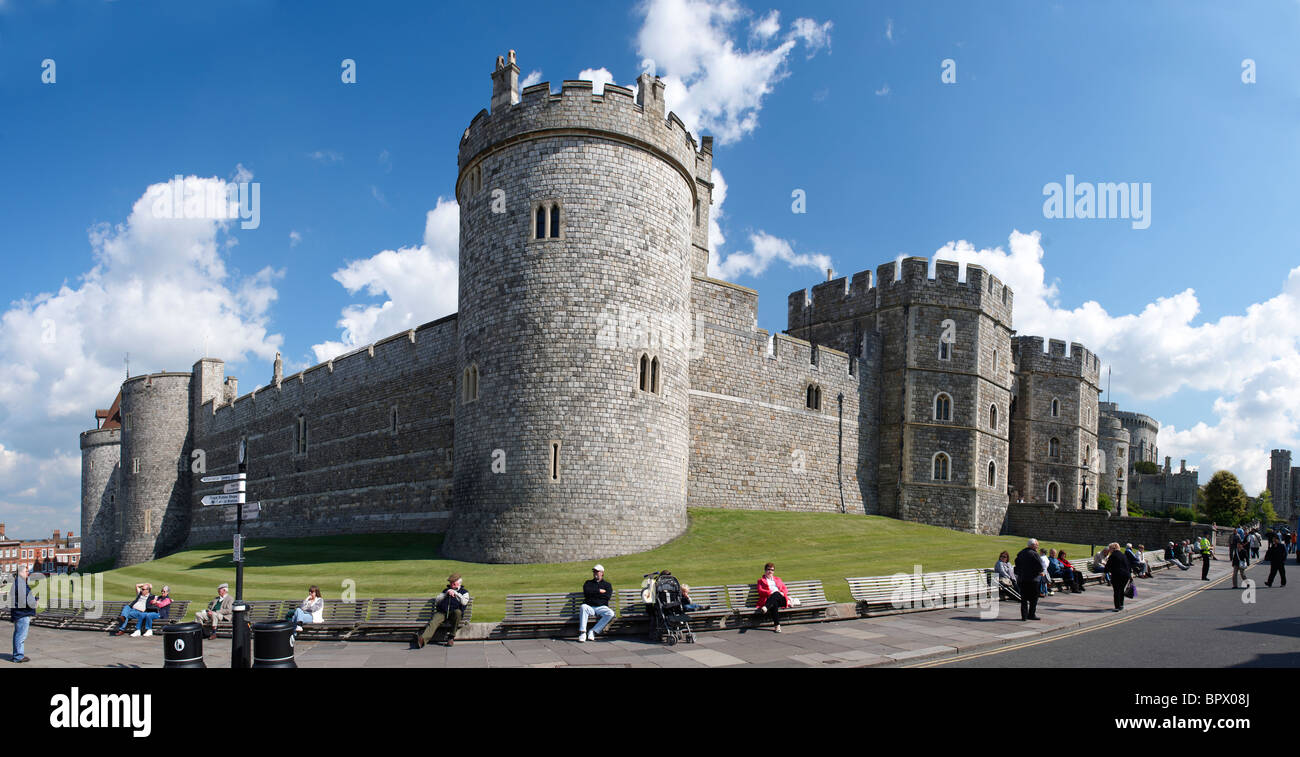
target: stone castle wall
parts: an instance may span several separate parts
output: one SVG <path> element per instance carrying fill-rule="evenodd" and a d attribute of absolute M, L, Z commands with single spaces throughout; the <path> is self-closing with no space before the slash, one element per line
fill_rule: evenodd
<path fill-rule="evenodd" d="M 212 399 L 200 406 L 194 446 L 205 454 L 207 476 L 236 472 L 236 453 L 241 436 L 247 438 L 249 501 L 262 501 L 260 518 L 244 522 L 247 534 L 263 537 L 295 537 L 344 533 L 399 532 L 443 532 L 450 510 L 456 317 L 451 316 L 400 334 L 283 379 L 279 387 L 272 384 L 214 409 Z M 190 505 L 193 521 L 187 545 L 227 540 L 235 526 L 224 519 L 231 507 L 202 507 L 201 496 L 220 493 L 222 484 L 200 484 L 197 475 Z M 297 452 L 298 416 L 306 421 L 306 453 Z M 206 371 L 206 379 L 223 386 L 219 369 Z M 221 394 L 205 386 L 205 395 Z"/>
<path fill-rule="evenodd" d="M 175 549 L 185 540 L 190 524 L 189 497 L 190 488 L 189 461 L 190 454 L 189 413 L 191 398 L 191 373 L 161 373 L 130 378 L 122 384 L 121 413 L 122 417 L 120 487 L 121 534 L 119 552 L 119 564 L 130 565 L 164 555 Z"/>
<path fill-rule="evenodd" d="M 707 224 L 707 215 L 694 212 L 699 190 L 695 144 L 675 117 L 665 117 L 661 84 L 643 76 L 638 103 L 625 88 L 607 87 L 601 96 L 592 95 L 590 82 L 565 82 L 558 96 L 545 85 L 525 89 L 518 104 L 494 101 L 492 114 L 475 117 L 460 148 L 460 169 L 476 176 L 461 206 L 459 368 L 479 367 L 479 398 L 460 402 L 455 432 L 454 512 L 443 551 L 452 558 L 498 562 L 555 562 L 631 553 L 660 545 L 685 531 L 688 465 L 690 288 L 696 227 Z M 559 204 L 559 235 L 537 239 L 535 211 Z M 641 356 L 658 365 L 658 392 L 638 387 Z M 505 213 L 493 208 L 495 190 L 504 193 Z M 505 454 L 505 469 L 491 465 L 496 449 Z"/>
<path fill-rule="evenodd" d="M 1006 532 L 1013 535 L 1045 541 L 1059 541 L 1103 546 L 1111 542 L 1142 544 L 1149 550 L 1161 549 L 1170 541 L 1193 540 L 1210 531 L 1210 525 L 1192 523 L 1164 518 L 1119 516 L 1103 510 L 1072 510 L 1044 504 L 1014 504 L 1009 505 Z"/>
<path fill-rule="evenodd" d="M 691 366 L 689 504 L 704 507 L 861 513 L 876 512 L 873 467 L 860 461 L 861 449 L 875 449 L 875 372 L 863 376 L 860 363 L 839 351 L 820 346 L 815 363 L 811 344 L 779 334 L 772 337 L 755 327 L 757 292 L 709 278 L 695 277 L 692 291 L 695 337 Z M 807 390 L 810 385 L 820 390 L 820 409 L 807 408 Z M 869 475 L 860 481 L 860 471 Z"/>
<path fill-rule="evenodd" d="M 120 537 L 116 504 L 121 456 L 121 430 L 116 428 L 84 431 L 80 436 L 80 446 L 82 451 L 81 494 L 82 507 L 81 516 L 82 553 L 81 564 L 89 565 L 116 557 Z"/>

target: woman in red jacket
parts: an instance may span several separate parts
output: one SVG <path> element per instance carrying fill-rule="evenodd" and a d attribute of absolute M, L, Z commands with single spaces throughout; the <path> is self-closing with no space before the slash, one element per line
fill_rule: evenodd
<path fill-rule="evenodd" d="M 780 578 L 776 576 L 774 565 L 770 562 L 765 565 L 764 575 L 757 581 L 758 605 L 755 615 L 757 620 L 761 620 L 761 616 L 765 613 L 770 613 L 774 624 L 774 631 L 780 634 L 779 610 L 788 606 L 788 593 L 786 587 Z"/>

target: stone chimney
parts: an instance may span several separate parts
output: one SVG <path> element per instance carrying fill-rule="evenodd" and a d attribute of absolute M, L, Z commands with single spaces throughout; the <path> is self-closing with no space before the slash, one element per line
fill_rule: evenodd
<path fill-rule="evenodd" d="M 1186 463 L 1186 459 L 1180 459 L 1180 473 L 1184 474 L 1187 472 Z"/>
<path fill-rule="evenodd" d="M 490 113 L 496 113 L 509 107 L 519 102 L 519 68 L 516 63 L 515 50 L 509 50 L 507 59 L 498 56 L 495 69 L 491 76 L 493 84 L 493 89 L 490 107 Z"/>
<path fill-rule="evenodd" d="M 277 389 L 281 387 L 282 381 L 282 371 L 283 365 L 280 353 L 277 350 L 273 365 L 273 384 Z"/>
<path fill-rule="evenodd" d="M 1171 469 L 1169 463 L 1174 459 L 1168 456 L 1170 455 L 1165 455 L 1165 473 L 1169 473 Z"/>

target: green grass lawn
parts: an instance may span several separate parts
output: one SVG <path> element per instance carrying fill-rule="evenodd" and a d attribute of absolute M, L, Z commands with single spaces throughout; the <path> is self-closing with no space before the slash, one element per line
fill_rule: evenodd
<path fill-rule="evenodd" d="M 756 582 L 766 561 L 773 561 L 783 580 L 821 579 L 832 601 L 852 601 L 844 577 L 909 573 L 917 563 L 927 572 L 971 567 L 990 568 L 1003 548 L 1014 554 L 1024 546 L 1024 538 L 977 535 L 877 516 L 691 509 L 688 533 L 660 548 L 628 556 L 600 558 L 615 589 L 640 586 L 642 574 L 665 568 L 694 586 Z M 346 580 L 355 582 L 355 597 L 428 597 L 442 589 L 447 575 L 459 571 L 475 598 L 474 621 L 497 621 L 503 617 L 506 594 L 575 591 L 590 577 L 591 562 L 518 565 L 471 563 L 439 558 L 440 534 L 378 534 L 246 541 L 244 597 L 249 600 L 305 597 L 308 584 L 318 584 L 326 598 L 339 598 Z M 169 583 L 174 598 L 195 600 L 194 610 L 211 599 L 219 582 L 235 582 L 229 542 L 198 547 L 157 560 L 105 573 L 105 598 L 110 612 L 134 595 L 134 584 L 148 579 L 157 590 Z M 1073 560 L 1087 559 L 1089 546 L 1043 542 L 1044 547 L 1066 548 Z"/>

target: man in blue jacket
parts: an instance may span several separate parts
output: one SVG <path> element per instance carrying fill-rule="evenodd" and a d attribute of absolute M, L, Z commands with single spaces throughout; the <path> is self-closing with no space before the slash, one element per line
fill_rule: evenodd
<path fill-rule="evenodd" d="M 23 663 L 31 661 L 24 653 L 24 645 L 31 622 L 36 612 L 37 600 L 30 590 L 27 581 L 29 570 L 26 565 L 20 565 L 10 592 L 11 619 L 14 624 L 12 662 Z"/>

